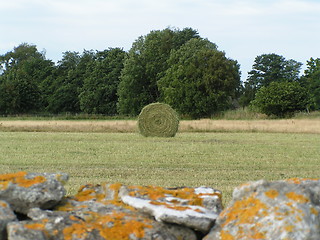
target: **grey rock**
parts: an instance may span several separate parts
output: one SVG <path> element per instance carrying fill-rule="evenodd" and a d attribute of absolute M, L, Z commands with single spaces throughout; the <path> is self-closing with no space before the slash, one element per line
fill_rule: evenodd
<path fill-rule="evenodd" d="M 45 173 L 39 174 L 35 173 L 17 172 L 19 173 L 1 175 L 0 182 L 0 199 L 4 200 L 10 204 L 13 210 L 19 213 L 26 214 L 30 209 L 35 207 L 39 207 L 43 209 L 49 209 L 53 207 L 62 199 L 66 192 L 63 185 L 68 179 L 68 175 L 63 173 L 55 174 Z"/>
<path fill-rule="evenodd" d="M 269 182 L 263 180 L 246 184 L 235 189 L 233 195 L 233 199 L 227 208 L 220 214 L 212 231 L 204 238 L 205 240 L 214 239 L 271 239 L 276 240 L 284 239 L 315 240 L 320 239 L 320 208 L 319 199 L 320 193 L 319 188 L 320 184 L 320 180 L 303 180 L 295 179 L 292 180 Z"/>
<path fill-rule="evenodd" d="M 151 186 L 141 187 L 143 186 L 123 186 L 120 190 L 119 195 L 123 202 L 141 211 L 149 214 L 154 217 L 157 221 L 169 223 L 178 224 L 204 233 L 208 233 L 222 209 L 221 196 L 221 192 L 213 189 L 204 187 L 196 188 L 182 188 L 168 189 Z"/>
<path fill-rule="evenodd" d="M 165 240 L 196 240 L 197 238 L 194 232 L 190 229 L 179 226 L 157 222 L 154 218 L 142 213 L 127 205 L 118 200 L 118 190 L 122 185 L 106 184 L 104 185 L 87 185 L 81 188 L 75 196 L 69 198 L 65 198 L 53 211 L 34 208 L 29 210 L 28 215 L 32 220 L 22 222 L 18 225 L 13 225 L 8 227 L 9 235 L 15 237 L 23 239 L 24 235 L 30 236 L 42 233 L 41 237 L 46 237 L 46 239 L 66 239 L 89 240 L 93 239 L 97 240 L 104 239 L 119 239 L 146 240 L 150 239 Z"/>
<path fill-rule="evenodd" d="M 7 235 L 6 228 L 8 223 L 11 222 L 16 221 L 17 219 L 16 215 L 14 213 L 11 209 L 9 204 L 4 201 L 1 201 L 0 199 L 0 240 L 4 240 L 7 239 Z"/>
<path fill-rule="evenodd" d="M 170 228 L 163 224 L 159 223 L 148 217 L 142 214 L 132 212 L 122 211 L 117 205 L 111 212 L 112 207 L 108 206 L 105 210 L 100 205 L 94 207 L 95 203 L 91 203 L 90 206 L 86 206 L 81 210 L 80 204 L 74 211 L 68 212 L 64 212 L 35 209 L 30 209 L 28 216 L 35 220 L 19 222 L 19 224 L 9 224 L 8 227 L 9 236 L 13 239 L 47 239 L 62 240 L 66 239 L 87 240 L 119 239 L 146 240 L 150 239 L 169 240 L 185 239 L 186 240 L 196 240 L 195 234 L 190 230 L 183 229 L 178 227 L 174 228 Z M 93 212 L 94 209 L 99 209 L 100 212 Z M 179 234 L 178 238 L 174 234 Z M 34 238 L 27 238 L 25 236 Z"/>
<path fill-rule="evenodd" d="M 49 239 L 45 236 L 44 232 L 36 229 L 32 229 L 25 227 L 23 227 L 23 222 L 12 222 L 8 224 L 8 240 L 45 240 Z"/>

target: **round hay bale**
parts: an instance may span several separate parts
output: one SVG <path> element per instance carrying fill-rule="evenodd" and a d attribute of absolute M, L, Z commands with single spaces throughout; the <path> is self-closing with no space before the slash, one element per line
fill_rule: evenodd
<path fill-rule="evenodd" d="M 149 137 L 174 137 L 177 131 L 179 126 L 179 120 L 178 115 L 175 110 L 172 109 L 169 105 L 161 103 L 153 103 L 144 107 L 139 115 L 138 121 L 138 125 L 140 133 L 144 136 Z"/>

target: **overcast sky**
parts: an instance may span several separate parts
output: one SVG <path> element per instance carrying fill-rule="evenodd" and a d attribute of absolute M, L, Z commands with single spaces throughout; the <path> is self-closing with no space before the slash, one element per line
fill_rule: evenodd
<path fill-rule="evenodd" d="M 128 51 L 132 44 L 139 36 L 148 34 L 152 30 L 161 30 L 167 27 L 174 27 L 182 29 L 188 27 L 198 30 L 201 37 L 206 38 L 218 45 L 219 50 L 225 51 L 227 56 L 238 61 L 241 65 L 242 79 L 246 80 L 247 72 L 251 70 L 255 57 L 265 53 L 275 53 L 283 56 L 287 59 L 292 59 L 304 63 L 312 57 L 320 57 L 320 0 L 315 0 L 0 0 L 0 54 L 4 54 L 24 42 L 37 45 L 39 51 L 46 50 L 46 57 L 56 62 L 62 58 L 62 53 L 66 51 L 77 51 L 81 53 L 84 49 L 102 50 L 112 47 L 120 47 Z"/>

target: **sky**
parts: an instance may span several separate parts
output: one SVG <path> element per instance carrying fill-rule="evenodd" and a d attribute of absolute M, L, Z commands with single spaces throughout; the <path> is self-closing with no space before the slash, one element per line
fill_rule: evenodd
<path fill-rule="evenodd" d="M 225 52 L 227 57 L 238 61 L 241 67 L 242 81 L 246 80 L 248 71 L 252 69 L 255 57 L 264 54 L 275 53 L 289 59 L 293 59 L 304 64 L 301 70 L 305 69 L 307 59 L 320 57 L 320 0 L 133 0 L 0 0 L 0 56 L 22 43 L 27 43 L 36 45 L 39 51 L 46 51 L 46 58 L 56 62 L 62 59 L 63 52 L 72 51 L 82 53 L 84 49 L 101 51 L 109 48 L 120 47 L 127 51 L 138 37 L 146 35 L 153 30 L 161 30 L 169 27 L 182 29 L 186 27 L 190 27 L 198 31 L 201 37 L 205 38 L 218 45 L 218 49 Z"/>

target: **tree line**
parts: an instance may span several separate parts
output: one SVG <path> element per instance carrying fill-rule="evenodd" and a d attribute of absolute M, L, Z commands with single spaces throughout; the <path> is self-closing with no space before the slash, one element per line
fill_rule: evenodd
<path fill-rule="evenodd" d="M 192 118 L 209 117 L 218 112 L 241 106 L 250 106 L 269 115 L 284 116 L 296 111 L 320 109 L 320 59 L 310 59 L 307 63 L 307 68 L 301 77 L 300 72 L 302 64 L 292 59 L 288 60 L 281 56 L 273 53 L 257 56 L 246 81 L 242 83 L 240 79 L 240 66 L 237 61 L 226 57 L 225 52 L 219 50 L 216 44 L 199 36 L 198 32 L 192 28 L 176 29 L 167 28 L 163 30 L 150 31 L 150 33 L 135 40 L 130 50 L 126 52 L 120 48 L 111 48 L 101 51 L 85 50 L 81 53 L 68 51 L 63 54 L 62 59 L 55 63 L 51 60 L 46 59 L 45 52 L 40 52 L 35 45 L 25 43 L 21 44 L 10 51 L 0 56 L 0 115 L 47 113 L 80 113 L 114 115 L 125 115 L 136 116 L 145 105 L 154 102 L 164 102 L 169 104 L 181 114 Z"/>

